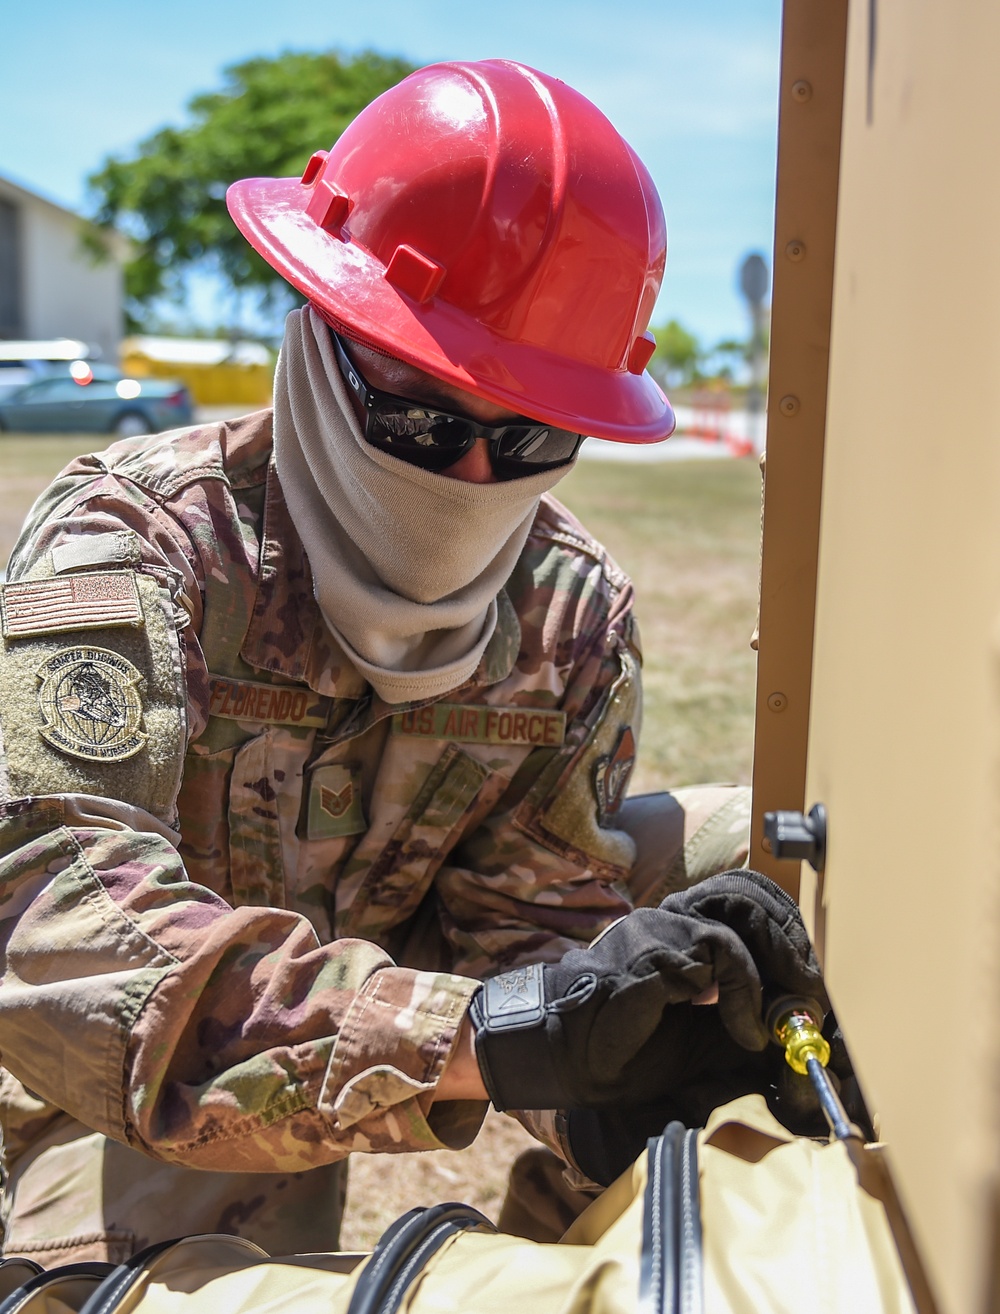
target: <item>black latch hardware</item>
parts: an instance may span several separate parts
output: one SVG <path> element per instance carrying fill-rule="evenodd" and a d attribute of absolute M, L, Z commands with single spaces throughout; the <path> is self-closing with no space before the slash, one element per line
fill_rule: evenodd
<path fill-rule="evenodd" d="M 807 861 L 818 872 L 822 870 L 825 862 L 827 835 L 827 816 L 825 806 L 821 803 L 816 803 L 807 816 L 798 811 L 776 811 L 764 813 L 764 834 L 771 844 L 771 852 L 776 858 Z"/>

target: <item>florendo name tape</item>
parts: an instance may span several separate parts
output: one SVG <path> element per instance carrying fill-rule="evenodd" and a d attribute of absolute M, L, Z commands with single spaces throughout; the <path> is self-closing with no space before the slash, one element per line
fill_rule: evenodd
<path fill-rule="evenodd" d="M 474 706 L 462 704 L 437 703 L 394 715 L 392 728 L 394 733 L 418 737 L 449 740 L 453 742 L 504 744 L 523 746 L 560 747 L 565 739 L 565 712 L 532 709 Z"/>
<path fill-rule="evenodd" d="M 220 677 L 211 677 L 210 714 L 221 718 L 268 724 L 308 727 L 321 727 L 326 724 L 327 712 L 326 701 L 306 688 L 227 679 Z"/>

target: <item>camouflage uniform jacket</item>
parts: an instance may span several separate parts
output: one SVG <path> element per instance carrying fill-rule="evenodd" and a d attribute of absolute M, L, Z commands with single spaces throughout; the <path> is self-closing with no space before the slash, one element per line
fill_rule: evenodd
<path fill-rule="evenodd" d="M 5 742 L 0 779 L 0 1039 L 7 1076 L 4 1138 L 41 1134 L 47 1101 L 94 1129 L 161 1159 L 224 1171 L 297 1171 L 361 1150 L 407 1150 L 466 1144 L 477 1131 L 483 1106 L 433 1100 L 477 978 L 526 959 L 554 959 L 628 910 L 623 885 L 635 847 L 613 824 L 633 756 L 638 694 L 629 582 L 558 501 L 546 497 L 501 603 L 501 621 L 477 672 L 444 700 L 394 707 L 381 701 L 334 645 L 314 600 L 308 563 L 282 497 L 273 462 L 269 411 L 245 419 L 129 441 L 73 461 L 34 507 L 13 557 L 4 596 L 0 704 Z"/>

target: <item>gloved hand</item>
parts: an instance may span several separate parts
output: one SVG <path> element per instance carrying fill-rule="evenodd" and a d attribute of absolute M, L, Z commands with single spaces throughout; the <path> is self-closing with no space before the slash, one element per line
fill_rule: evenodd
<path fill-rule="evenodd" d="M 741 869 L 713 877 L 690 890 L 669 897 L 659 909 L 638 909 L 612 926 L 587 949 L 570 951 L 558 964 L 534 964 L 491 979 L 474 996 L 470 1010 L 480 1071 L 496 1108 L 596 1108 L 626 1101 L 633 1103 L 656 1100 L 684 1082 L 691 1023 L 669 1006 L 691 1001 L 714 983 L 719 987 L 718 1015 L 736 1042 L 748 1050 L 761 1050 L 768 1043 L 760 1013 L 761 980 L 788 992 L 825 997 L 818 968 L 796 905 L 770 879 Z"/>
<path fill-rule="evenodd" d="M 782 993 L 802 994 L 816 999 L 826 1012 L 830 1008 L 822 977 L 797 903 L 769 878 L 751 870 L 741 869 L 719 874 L 664 899 L 659 909 L 717 928 L 720 924 L 730 929 L 748 949 L 757 970 L 755 976 L 728 981 L 718 974 L 720 1015 L 732 1037 L 747 1048 L 763 1049 L 769 1040 L 762 1016 L 762 987 L 772 996 Z"/>
<path fill-rule="evenodd" d="M 702 1128 L 715 1108 L 748 1093 L 762 1094 L 775 1118 L 796 1135 L 825 1136 L 829 1130 L 810 1079 L 794 1072 L 785 1061 L 783 1048 L 772 1043 L 762 1052 L 748 1052 L 732 1040 L 713 1007 L 674 1006 L 670 1013 L 688 1012 L 687 1065 L 679 1087 L 651 1102 L 622 1104 L 600 1109 L 570 1109 L 566 1114 L 569 1144 L 575 1164 L 593 1181 L 606 1187 L 628 1168 L 643 1151 L 649 1138 L 661 1134 L 669 1122 L 678 1121 L 688 1128 Z M 828 1069 L 852 1120 L 874 1139 L 844 1042 L 833 1013 L 829 1013 L 823 1031 L 832 1048 Z M 662 1043 L 676 1043 L 676 1036 L 658 1030 L 650 1042 L 650 1049 Z"/>
<path fill-rule="evenodd" d="M 771 1045 L 764 1051 L 749 1051 L 735 1042 L 725 1028 L 714 1006 L 672 1005 L 667 1014 L 683 1022 L 683 1040 L 680 1027 L 658 1028 L 648 1045 L 651 1052 L 661 1046 L 682 1044 L 685 1062 L 675 1087 L 652 1101 L 622 1103 L 599 1109 L 569 1109 L 565 1115 L 570 1149 L 577 1166 L 590 1180 L 607 1187 L 642 1154 L 650 1137 L 661 1134 L 670 1121 L 679 1121 L 687 1127 L 702 1127 L 715 1107 L 749 1093 L 771 1094 L 775 1061 L 784 1061 L 779 1050 Z"/>

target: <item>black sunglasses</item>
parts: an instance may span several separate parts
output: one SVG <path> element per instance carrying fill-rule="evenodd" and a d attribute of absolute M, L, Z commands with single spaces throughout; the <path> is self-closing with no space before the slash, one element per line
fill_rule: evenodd
<path fill-rule="evenodd" d="M 555 468 L 574 460 L 585 435 L 526 420 L 498 426 L 486 426 L 464 417 L 370 388 L 347 356 L 336 333 L 331 333 L 338 362 L 345 381 L 360 402 L 364 411 L 366 441 L 406 462 L 436 472 L 455 464 L 479 438 L 487 439 L 492 470 L 499 480 L 508 480 Z"/>

